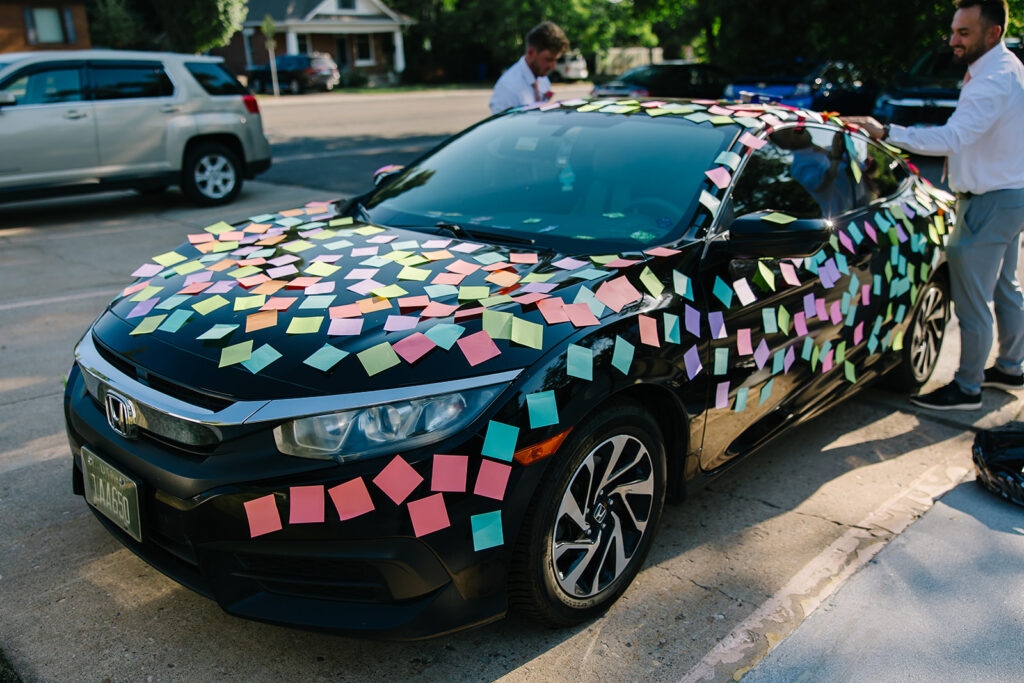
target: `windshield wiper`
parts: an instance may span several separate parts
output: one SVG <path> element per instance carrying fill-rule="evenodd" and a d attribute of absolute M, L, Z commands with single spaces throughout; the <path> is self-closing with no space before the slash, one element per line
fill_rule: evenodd
<path fill-rule="evenodd" d="M 506 233 L 480 230 L 475 227 L 470 230 L 461 225 L 447 222 L 438 222 L 436 225 L 438 235 L 444 232 L 458 238 L 481 239 L 487 239 L 498 242 L 503 242 L 517 244 L 535 245 L 534 239 L 510 235 Z"/>

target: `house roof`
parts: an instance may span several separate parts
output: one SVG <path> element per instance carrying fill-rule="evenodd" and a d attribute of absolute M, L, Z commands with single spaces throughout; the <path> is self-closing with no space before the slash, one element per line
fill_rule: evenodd
<path fill-rule="evenodd" d="M 394 11 L 378 0 L 360 0 L 359 4 L 376 11 L 357 13 L 326 13 L 322 16 L 318 16 L 317 9 L 322 5 L 326 4 L 325 0 L 249 0 L 247 14 L 243 24 L 247 26 L 259 26 L 268 13 L 278 25 L 287 25 L 293 23 L 314 23 L 328 25 L 349 25 L 361 22 L 370 22 L 375 23 L 386 22 L 398 25 L 410 25 L 416 22 L 413 19 Z"/>

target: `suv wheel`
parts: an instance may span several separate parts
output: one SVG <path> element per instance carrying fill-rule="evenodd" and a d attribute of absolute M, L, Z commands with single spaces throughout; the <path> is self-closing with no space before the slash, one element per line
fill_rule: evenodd
<path fill-rule="evenodd" d="M 914 392 L 927 382 L 936 366 L 946 327 L 950 317 L 950 308 L 948 290 L 943 280 L 932 280 L 919 293 L 917 310 L 905 334 L 900 364 L 889 374 L 888 384 L 903 391 Z"/>
<path fill-rule="evenodd" d="M 289 82 L 289 92 L 292 94 L 301 94 L 302 88 L 300 81 L 294 78 Z"/>
<path fill-rule="evenodd" d="M 594 414 L 575 429 L 550 466 L 552 471 L 535 496 L 519 538 L 510 569 L 509 598 L 511 605 L 533 618 L 552 626 L 571 626 L 602 614 L 626 589 L 640 570 L 658 525 L 665 497 L 666 468 L 662 434 L 651 416 L 638 405 L 628 402 Z"/>
<path fill-rule="evenodd" d="M 186 153 L 182 171 L 182 190 L 193 202 L 199 205 L 209 206 L 229 203 L 237 197 L 242 186 L 241 164 L 236 154 L 226 146 L 218 143 L 207 142 L 196 145 Z"/>

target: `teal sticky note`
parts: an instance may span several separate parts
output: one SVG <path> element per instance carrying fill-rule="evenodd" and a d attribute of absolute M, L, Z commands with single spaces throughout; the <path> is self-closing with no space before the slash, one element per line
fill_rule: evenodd
<path fill-rule="evenodd" d="M 520 429 L 498 421 L 490 420 L 488 426 L 481 453 L 485 456 L 507 461 L 512 461 L 514 454 Z"/>
<path fill-rule="evenodd" d="M 900 304 L 895 315 L 895 319 L 898 324 L 902 323 L 907 312 L 907 308 L 905 304 Z"/>
<path fill-rule="evenodd" d="M 172 333 L 177 332 L 188 320 L 192 316 L 193 311 L 185 309 L 173 311 L 162 323 L 157 329 L 161 331 Z"/>
<path fill-rule="evenodd" d="M 774 378 L 768 381 L 762 388 L 760 392 L 759 402 L 759 406 L 764 404 L 771 396 L 773 386 Z"/>
<path fill-rule="evenodd" d="M 196 339 L 209 340 L 216 340 L 221 339 L 229 334 L 240 326 L 236 324 L 216 324 L 205 332 L 196 337 Z"/>
<path fill-rule="evenodd" d="M 777 313 L 774 307 L 767 307 L 762 310 L 763 330 L 765 334 L 772 334 L 778 332 L 777 317 Z"/>
<path fill-rule="evenodd" d="M 713 293 L 723 304 L 727 308 L 731 307 L 733 296 L 733 290 L 729 285 L 718 276 L 716 276 L 713 288 Z"/>
<path fill-rule="evenodd" d="M 573 303 L 586 303 L 596 318 L 600 318 L 606 308 L 605 304 L 598 300 L 593 292 L 586 287 L 581 287 L 578 291 L 574 299 Z"/>
<path fill-rule="evenodd" d="M 281 358 L 282 354 L 268 344 L 265 344 L 252 352 L 250 359 L 240 364 L 254 374 L 256 374 L 275 361 Z"/>
<path fill-rule="evenodd" d="M 879 273 L 873 276 L 873 286 L 872 293 L 876 296 L 880 296 L 882 292 L 882 277 Z"/>
<path fill-rule="evenodd" d="M 592 349 L 574 344 L 570 344 L 567 349 L 567 359 L 566 366 L 568 375 L 589 381 L 593 380 L 593 353 Z"/>
<path fill-rule="evenodd" d="M 844 314 L 848 313 L 850 306 L 851 301 L 851 297 L 849 293 L 843 293 L 841 302 L 840 311 Z"/>
<path fill-rule="evenodd" d="M 773 354 L 773 362 L 772 373 L 773 375 L 781 373 L 784 369 L 785 353 L 784 351 L 780 349 Z"/>
<path fill-rule="evenodd" d="M 503 545 L 503 533 L 500 510 L 471 516 L 470 520 L 474 546 L 474 550 L 478 551 Z"/>
<path fill-rule="evenodd" d="M 854 222 L 851 222 L 847 228 L 847 232 L 857 246 L 860 244 L 864 238 L 864 235 Z"/>
<path fill-rule="evenodd" d="M 191 297 L 184 295 L 173 295 L 158 303 L 155 307 L 156 310 L 172 310 Z"/>
<path fill-rule="evenodd" d="M 867 343 L 867 347 L 870 354 L 874 354 L 877 348 L 879 343 L 876 335 L 872 334 L 869 338 Z"/>
<path fill-rule="evenodd" d="M 663 321 L 664 337 L 666 342 L 678 344 L 681 343 L 679 320 L 679 316 L 671 313 L 663 313 Z"/>
<path fill-rule="evenodd" d="M 349 353 L 338 349 L 328 344 L 324 344 L 323 346 L 304 360 L 303 363 L 310 366 L 325 372 L 329 370 Z"/>
<path fill-rule="evenodd" d="M 611 364 L 623 374 L 628 374 L 631 366 L 634 354 L 634 346 L 617 335 L 615 343 Z"/>
<path fill-rule="evenodd" d="M 713 375 L 723 375 L 727 374 L 728 370 L 729 348 L 727 347 L 715 348 Z"/>
<path fill-rule="evenodd" d="M 324 295 L 314 295 L 308 296 L 299 304 L 299 309 L 325 309 L 330 307 L 337 295 L 333 294 L 326 294 Z"/>
<path fill-rule="evenodd" d="M 587 268 L 582 270 L 572 272 L 569 277 L 582 279 L 586 280 L 590 280 L 608 275 L 608 271 L 592 268 Z"/>
<path fill-rule="evenodd" d="M 812 351 L 814 347 L 814 343 L 811 337 L 805 337 L 804 342 L 801 353 L 801 358 L 806 361 L 809 361 L 811 357 Z"/>
<path fill-rule="evenodd" d="M 845 255 L 839 252 L 835 253 L 835 262 L 840 272 L 846 275 L 850 275 L 850 271 L 847 259 Z"/>
<path fill-rule="evenodd" d="M 858 306 L 851 306 L 848 311 L 845 317 L 844 325 L 852 327 L 854 324 L 858 310 Z"/>
<path fill-rule="evenodd" d="M 436 284 L 434 285 L 429 285 L 424 287 L 424 290 L 431 299 L 436 301 L 449 296 L 457 295 L 459 290 L 457 286 L 451 285 Z"/>
<path fill-rule="evenodd" d="M 693 302 L 693 293 L 691 280 L 685 275 L 677 271 L 673 271 L 673 285 L 675 293 L 689 301 Z"/>
<path fill-rule="evenodd" d="M 463 326 L 447 323 L 438 323 L 425 332 L 425 335 L 432 341 L 440 347 L 446 350 L 450 350 L 453 345 L 462 335 L 465 330 Z"/>
<path fill-rule="evenodd" d="M 736 400 L 734 407 L 734 412 L 741 412 L 745 410 L 749 391 L 749 387 L 744 387 L 737 390 Z"/>
<path fill-rule="evenodd" d="M 558 424 L 558 415 L 557 406 L 553 389 L 526 395 L 531 430 L 542 427 Z"/>

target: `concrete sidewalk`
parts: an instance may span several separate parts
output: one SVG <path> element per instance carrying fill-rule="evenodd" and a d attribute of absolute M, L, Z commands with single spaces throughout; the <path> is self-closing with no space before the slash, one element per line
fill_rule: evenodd
<path fill-rule="evenodd" d="M 744 677 L 744 683 L 816 681 L 1021 681 L 1024 671 L 1024 509 L 990 493 L 970 477 L 941 498 L 923 517 L 892 541 Z"/>

